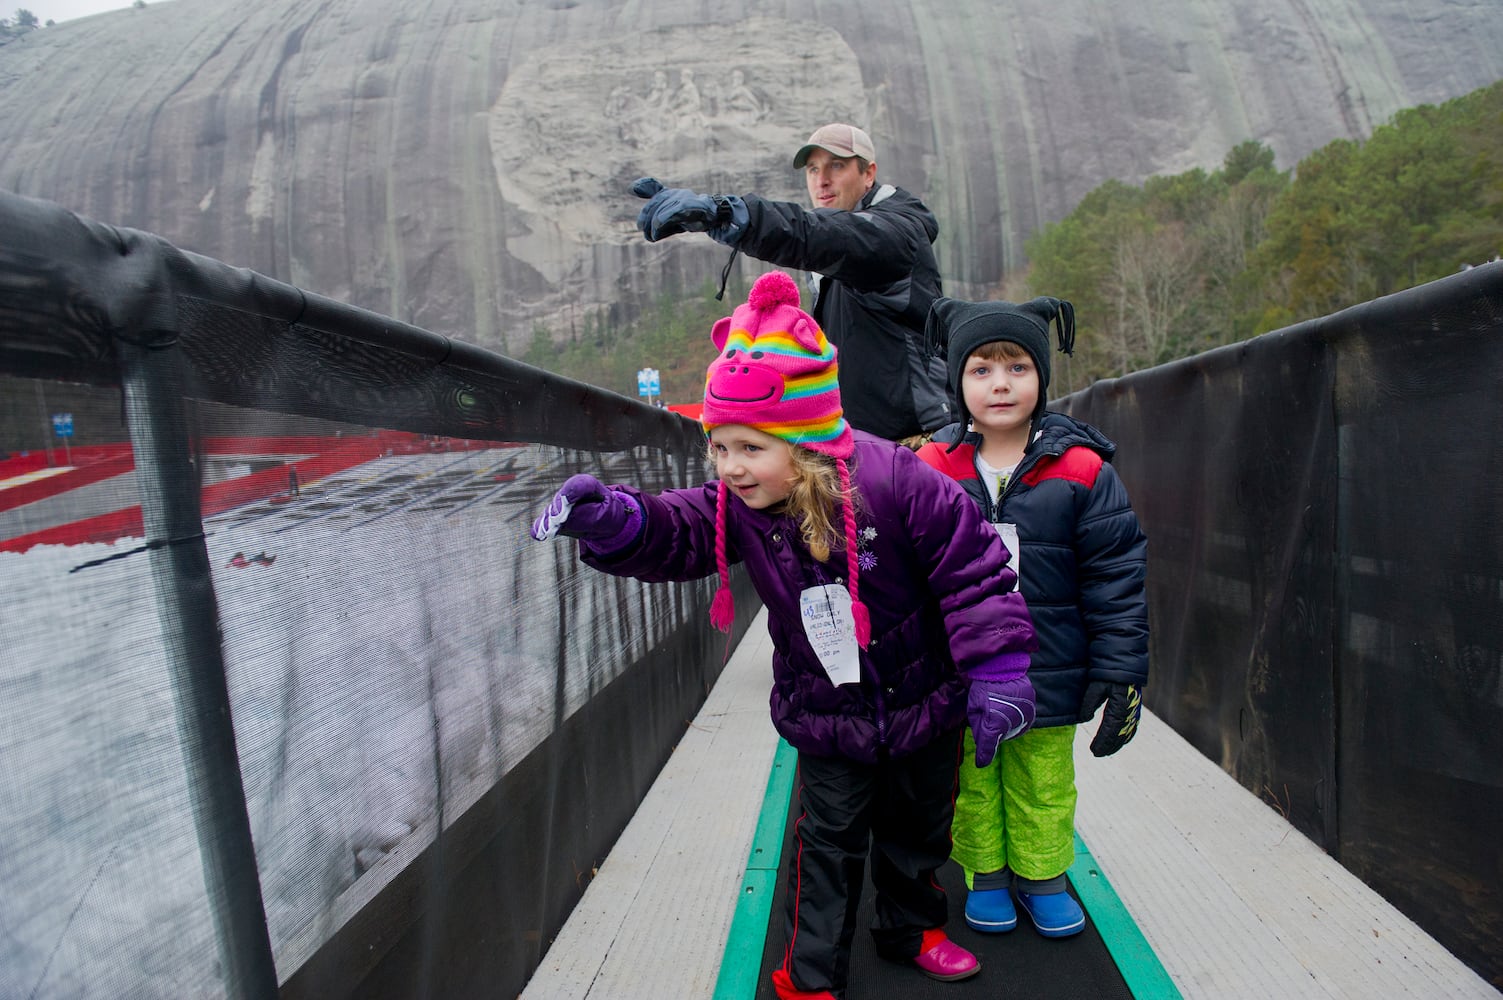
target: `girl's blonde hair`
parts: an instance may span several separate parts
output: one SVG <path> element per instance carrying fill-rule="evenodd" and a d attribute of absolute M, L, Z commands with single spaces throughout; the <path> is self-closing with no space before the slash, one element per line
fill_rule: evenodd
<path fill-rule="evenodd" d="M 839 474 L 833 457 L 797 445 L 789 445 L 795 473 L 784 508 L 800 523 L 801 537 L 815 559 L 821 562 L 828 561 L 832 545 L 842 534 L 832 519 L 842 503 L 856 504 L 854 482 L 848 495 L 842 490 Z"/>
<path fill-rule="evenodd" d="M 788 496 L 783 503 L 785 511 L 799 523 L 801 538 L 817 561 L 828 561 L 832 547 L 843 533 L 833 518 L 842 503 L 856 504 L 856 491 L 853 481 L 849 496 L 842 490 L 836 460 L 832 457 L 779 439 L 789 449 L 794 472 Z M 711 468 L 715 468 L 715 455 L 712 444 L 707 455 Z"/>

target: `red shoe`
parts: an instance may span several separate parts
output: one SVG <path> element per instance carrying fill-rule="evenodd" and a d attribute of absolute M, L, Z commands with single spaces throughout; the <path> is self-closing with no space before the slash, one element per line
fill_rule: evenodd
<path fill-rule="evenodd" d="M 964 980 L 980 972 L 980 963 L 972 953 L 949 939 L 942 928 L 935 928 L 924 932 L 921 942 L 921 952 L 913 961 L 920 971 L 931 978 L 946 982 Z"/>
<path fill-rule="evenodd" d="M 782 969 L 774 970 L 772 978 L 775 993 L 779 1000 L 836 1000 L 834 994 L 826 990 L 814 991 L 803 991 L 796 988 L 792 982 L 788 973 Z"/>

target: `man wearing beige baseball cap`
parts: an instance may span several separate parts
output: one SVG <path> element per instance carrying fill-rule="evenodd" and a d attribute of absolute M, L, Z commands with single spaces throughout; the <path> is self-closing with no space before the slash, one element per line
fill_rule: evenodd
<path fill-rule="evenodd" d="M 811 314 L 840 353 L 839 383 L 846 419 L 856 428 L 916 446 L 927 433 L 952 422 L 944 362 L 924 350 L 924 327 L 931 302 L 942 294 L 933 244 L 939 230 L 936 218 L 917 197 L 890 184 L 877 184 L 876 149 L 867 131 L 850 123 L 829 123 L 816 129 L 794 155 L 793 168 L 803 171 L 812 208 L 753 195 L 703 195 L 684 188 L 664 188 L 655 178 L 640 178 L 632 192 L 649 200 L 638 215 L 637 225 L 649 243 L 683 232 L 703 232 L 735 251 L 783 267 L 807 270 L 818 291 Z"/>

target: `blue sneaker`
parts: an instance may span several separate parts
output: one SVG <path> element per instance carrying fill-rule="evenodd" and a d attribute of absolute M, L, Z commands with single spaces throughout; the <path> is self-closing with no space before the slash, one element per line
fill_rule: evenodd
<path fill-rule="evenodd" d="M 1049 893 L 1031 894 L 1020 890 L 1018 894 L 1018 902 L 1027 913 L 1041 936 L 1053 938 L 1069 937 L 1081 932 L 1085 925 L 1085 915 L 1077 902 L 1064 890 Z M 967 916 L 969 919 L 969 903 Z"/>
<path fill-rule="evenodd" d="M 1010 892 L 1007 888 L 972 890 L 967 895 L 964 915 L 967 924 L 973 929 L 983 933 L 1001 933 L 1013 930 L 1017 923 L 1017 915 Z"/>

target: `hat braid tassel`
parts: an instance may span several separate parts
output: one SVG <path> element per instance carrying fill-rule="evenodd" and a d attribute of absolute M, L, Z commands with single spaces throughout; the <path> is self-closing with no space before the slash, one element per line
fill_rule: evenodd
<path fill-rule="evenodd" d="M 836 458 L 843 498 L 843 519 L 852 604 L 851 608 L 858 646 L 863 650 L 868 647 L 871 636 L 871 626 L 869 610 L 859 598 L 859 570 L 854 511 L 851 501 L 851 486 L 848 468 L 844 460 Z"/>
<path fill-rule="evenodd" d="M 709 615 L 713 627 L 722 632 L 729 632 L 734 619 L 734 601 L 729 585 L 729 572 L 725 552 L 725 523 L 727 500 L 727 485 L 721 479 L 717 493 L 715 559 L 718 573 L 719 585 L 711 604 Z"/>

